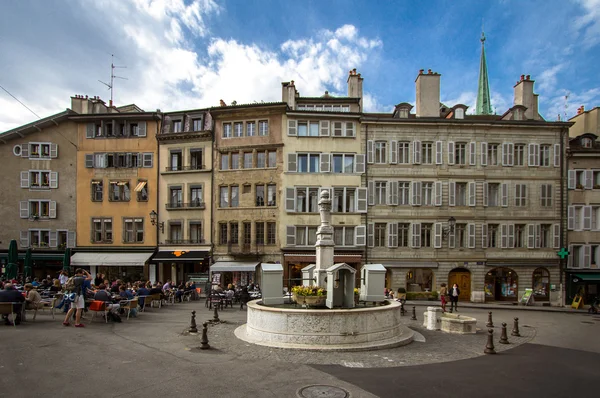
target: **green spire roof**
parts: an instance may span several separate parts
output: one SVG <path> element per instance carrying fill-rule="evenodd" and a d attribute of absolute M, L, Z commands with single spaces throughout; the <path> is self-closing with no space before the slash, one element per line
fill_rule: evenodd
<path fill-rule="evenodd" d="M 483 31 L 482 30 L 481 43 L 481 55 L 479 76 L 478 85 L 478 91 L 476 107 L 476 114 L 481 115 L 491 115 L 492 113 L 489 84 L 488 77 L 484 43 L 486 39 Z"/>

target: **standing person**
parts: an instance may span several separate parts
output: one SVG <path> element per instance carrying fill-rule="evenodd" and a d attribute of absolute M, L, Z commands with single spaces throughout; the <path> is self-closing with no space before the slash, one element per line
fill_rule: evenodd
<path fill-rule="evenodd" d="M 94 280 L 94 285 L 97 287 L 102 284 L 103 284 L 104 280 L 104 275 L 100 273 L 99 272 Z"/>
<path fill-rule="evenodd" d="M 67 282 L 68 287 L 72 286 L 69 293 L 75 294 L 74 295 L 71 306 L 63 322 L 63 326 L 69 326 L 70 324 L 69 320 L 76 309 L 75 327 L 85 327 L 81 322 L 81 315 L 85 305 L 84 282 L 92 280 L 92 276 L 86 271 L 81 269 L 77 269 L 71 282 Z"/>
<path fill-rule="evenodd" d="M 451 309 L 450 310 L 451 314 L 453 312 L 453 308 L 458 312 L 457 306 L 460 293 L 460 290 L 457 284 L 455 283 L 450 290 Z"/>
<path fill-rule="evenodd" d="M 64 270 L 60 272 L 59 276 L 59 280 L 61 285 L 64 286 L 68 279 L 69 279 L 68 276 L 67 272 Z"/>
<path fill-rule="evenodd" d="M 448 294 L 448 290 L 445 283 L 442 283 L 440 289 L 439 293 L 441 301 L 441 306 L 444 314 L 446 311 L 446 297 Z"/>

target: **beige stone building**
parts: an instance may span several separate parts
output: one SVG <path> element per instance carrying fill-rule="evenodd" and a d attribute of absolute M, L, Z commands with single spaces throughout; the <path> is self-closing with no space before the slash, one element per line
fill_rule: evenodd
<path fill-rule="evenodd" d="M 161 132 L 157 137 L 159 145 L 158 175 L 158 251 L 153 258 L 150 267 L 150 280 L 165 281 L 169 279 L 178 281 L 187 280 L 192 277 L 208 279 L 212 238 L 211 228 L 212 198 L 213 188 L 212 184 L 213 158 L 212 119 L 208 110 L 192 110 L 163 114 L 163 122 Z"/>
<path fill-rule="evenodd" d="M 591 300 L 599 294 L 600 282 L 600 143 L 598 139 L 600 132 L 600 107 L 587 111 L 582 107 L 578 109 L 578 114 L 569 120 L 574 123 L 569 130 L 570 140 L 567 154 L 568 164 L 568 243 L 569 254 L 565 276 L 567 287 L 566 302 L 570 303 L 574 296 L 579 293 L 583 294 L 585 304 L 589 304 Z"/>

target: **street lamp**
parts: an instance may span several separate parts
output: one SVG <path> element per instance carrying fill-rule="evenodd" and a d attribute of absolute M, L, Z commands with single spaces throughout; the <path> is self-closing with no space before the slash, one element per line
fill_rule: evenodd
<path fill-rule="evenodd" d="M 161 233 L 164 233 L 164 222 L 157 222 L 158 213 L 154 210 L 153 210 L 149 213 L 150 217 L 151 225 L 155 226 L 155 225 L 160 229 Z"/>
<path fill-rule="evenodd" d="M 456 219 L 452 216 L 448 219 L 448 227 L 444 229 L 444 235 L 446 238 L 449 234 L 454 232 L 456 223 Z"/>

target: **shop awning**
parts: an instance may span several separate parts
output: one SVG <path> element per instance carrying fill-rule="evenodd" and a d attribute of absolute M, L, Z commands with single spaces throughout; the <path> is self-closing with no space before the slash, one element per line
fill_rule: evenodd
<path fill-rule="evenodd" d="M 196 262 L 205 260 L 209 255 L 208 251 L 180 250 L 171 250 L 167 251 L 160 251 L 153 256 L 151 260 L 153 262 L 189 262 L 193 261 Z"/>
<path fill-rule="evenodd" d="M 79 266 L 143 266 L 151 256 L 153 254 L 149 252 L 133 253 L 107 252 L 77 252 L 71 258 L 71 265 L 76 267 Z"/>
<path fill-rule="evenodd" d="M 256 262 L 237 262 L 233 261 L 227 262 L 226 260 L 222 262 L 215 262 L 210 268 L 211 272 L 255 272 L 256 266 L 260 263 Z"/>
<path fill-rule="evenodd" d="M 147 182 L 148 181 L 142 181 L 138 183 L 134 190 L 136 192 L 141 192 L 144 187 L 146 186 Z"/>
<path fill-rule="evenodd" d="M 586 281 L 600 281 L 600 273 L 586 273 L 584 274 L 574 274 L 575 276 L 581 280 Z"/>

